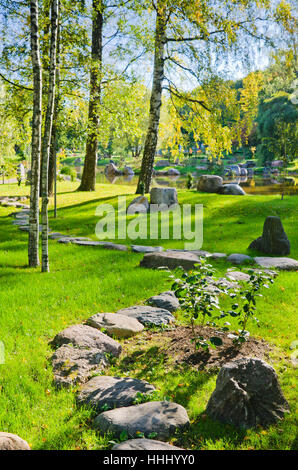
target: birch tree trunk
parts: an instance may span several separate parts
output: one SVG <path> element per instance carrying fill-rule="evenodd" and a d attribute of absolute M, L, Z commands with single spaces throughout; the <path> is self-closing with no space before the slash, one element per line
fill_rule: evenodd
<path fill-rule="evenodd" d="M 48 204 L 48 178 L 49 158 L 51 139 L 53 119 L 55 99 L 56 75 L 57 40 L 57 36 L 59 16 L 59 0 L 52 0 L 51 11 L 51 30 L 50 53 L 49 80 L 48 101 L 45 122 L 44 133 L 42 145 L 42 162 L 41 179 L 42 201 L 42 208 L 41 212 L 42 218 L 42 272 L 49 272 L 48 241 L 48 212 L 47 208 Z"/>
<path fill-rule="evenodd" d="M 31 168 L 30 208 L 29 223 L 28 258 L 29 266 L 34 267 L 39 266 L 39 196 L 40 174 L 41 138 L 42 112 L 42 72 L 40 56 L 39 27 L 39 23 L 38 18 L 39 14 L 38 7 L 38 0 L 30 0 L 30 30 L 31 52 L 31 56 L 33 71 L 33 107 L 32 130 Z"/>
<path fill-rule="evenodd" d="M 147 133 L 145 141 L 141 169 L 136 194 L 149 193 L 152 176 L 154 161 L 158 138 L 158 133 L 160 118 L 160 113 L 162 93 L 162 84 L 164 76 L 164 55 L 166 40 L 166 24 L 165 13 L 159 9 L 157 11 L 155 37 L 155 46 L 154 63 L 153 82 L 150 102 L 149 121 Z"/>
<path fill-rule="evenodd" d="M 99 117 L 99 111 L 101 95 L 102 63 L 102 46 L 103 24 L 103 0 L 93 0 L 92 5 L 93 10 L 92 31 L 91 67 L 90 74 L 90 94 L 89 101 L 88 124 L 88 130 L 85 159 L 81 183 L 78 189 L 80 191 L 95 191 L 98 141 Z"/>

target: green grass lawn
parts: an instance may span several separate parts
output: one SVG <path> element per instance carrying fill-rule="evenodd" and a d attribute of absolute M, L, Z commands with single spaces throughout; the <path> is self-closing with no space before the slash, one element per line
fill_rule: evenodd
<path fill-rule="evenodd" d="M 0 339 L 5 345 L 5 364 L 0 364 L 0 430 L 18 434 L 29 442 L 33 449 L 106 449 L 112 436 L 100 437 L 91 427 L 93 413 L 90 409 L 76 408 L 74 391 L 55 390 L 49 361 L 52 351 L 48 343 L 56 333 L 70 325 L 81 322 L 97 312 L 111 312 L 143 301 L 150 296 L 170 288 L 169 273 L 138 268 L 142 255 L 126 252 L 117 252 L 96 248 L 62 245 L 54 241 L 49 242 L 51 273 L 42 275 L 39 269 L 27 269 L 27 234 L 13 226 L 9 208 L 0 208 Z M 190 449 L 295 449 L 295 402 L 296 392 L 295 371 L 290 359 L 290 345 L 296 339 L 297 323 L 296 294 L 297 274 L 284 272 L 279 275 L 275 282 L 259 301 L 258 310 L 260 329 L 253 325 L 249 329 L 253 335 L 263 338 L 274 346 L 270 359 L 277 372 L 285 395 L 292 411 L 283 422 L 269 428 L 243 432 L 210 421 L 204 412 L 209 397 L 215 386 L 216 373 L 199 371 L 165 360 L 161 352 L 162 345 L 155 334 L 150 341 L 145 334 L 123 343 L 124 352 L 105 373 L 116 375 L 127 375 L 148 380 L 156 386 L 160 397 L 166 396 L 186 407 L 191 420 L 190 430 L 172 440 L 176 443 Z M 298 259 L 296 213 L 297 197 L 263 196 L 221 196 L 182 190 L 179 194 L 180 203 L 204 204 L 204 249 L 218 252 L 255 254 L 247 249 L 250 242 L 261 234 L 265 216 L 280 215 L 291 243 L 291 257 Z M 58 219 L 54 220 L 50 211 L 50 225 L 53 230 L 95 239 L 96 208 L 101 202 L 116 204 L 118 195 L 125 194 L 129 202 L 133 198 L 134 187 L 121 185 L 98 185 L 95 193 L 76 193 L 76 183 L 60 183 Z M 135 240 L 139 244 L 162 245 L 166 248 L 183 248 L 183 240 Z M 28 193 L 28 188 L 15 185 L 0 185 L 0 194 L 20 195 Z M 219 274 L 223 274 L 228 266 L 223 262 L 213 263 Z M 135 359 L 128 367 L 124 357 L 132 355 Z M 120 243 L 131 243 L 128 239 Z"/>

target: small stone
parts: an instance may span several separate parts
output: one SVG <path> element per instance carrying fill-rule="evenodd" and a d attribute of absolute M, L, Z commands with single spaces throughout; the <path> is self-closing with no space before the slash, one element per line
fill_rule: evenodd
<path fill-rule="evenodd" d="M 249 262 L 253 261 L 253 258 L 249 257 L 251 256 L 240 254 L 232 254 L 227 257 L 227 261 L 232 263 L 235 264 L 240 264 Z"/>
<path fill-rule="evenodd" d="M 129 440 L 116 444 L 112 448 L 112 450 L 129 450 L 133 451 L 138 450 L 166 450 L 170 451 L 177 450 L 185 450 L 178 447 L 171 445 L 167 443 L 151 439 L 141 438 L 133 439 Z"/>
<path fill-rule="evenodd" d="M 154 386 L 145 381 L 126 377 L 99 376 L 94 377 L 81 387 L 77 400 L 78 403 L 92 406 L 98 412 L 102 411 L 103 407 L 107 407 L 111 409 L 130 406 L 133 405 L 138 394 L 146 395 L 151 393 L 155 390 Z"/>
<path fill-rule="evenodd" d="M 216 387 L 207 405 L 207 413 L 213 420 L 232 425 L 238 428 L 247 429 L 254 428 L 259 425 L 263 427 L 274 424 L 283 418 L 285 412 L 288 412 L 289 408 L 288 404 L 282 393 L 276 372 L 272 367 L 262 360 L 254 358 L 243 358 L 224 365 L 219 372 L 216 383 Z"/>
<path fill-rule="evenodd" d="M 99 349 L 82 349 L 76 348 L 70 345 L 63 345 L 57 349 L 52 357 L 52 363 L 55 383 L 58 388 L 74 386 L 74 385 L 86 382 L 94 371 L 99 372 L 109 364 L 105 353 L 97 351 Z"/>
<path fill-rule="evenodd" d="M 171 312 L 175 312 L 180 306 L 179 302 L 173 291 L 167 291 L 158 295 L 150 297 L 146 302 L 150 305 L 164 309 L 165 309 Z"/>
<path fill-rule="evenodd" d="M 29 444 L 18 436 L 17 435 L 5 432 L 0 432 L 0 450 L 30 450 L 30 448 Z"/>
<path fill-rule="evenodd" d="M 175 322 L 175 317 L 167 310 L 163 308 L 152 307 L 150 306 L 141 306 L 137 305 L 139 306 L 134 306 L 122 309 L 116 312 L 117 314 L 132 317 L 137 319 L 141 323 L 145 325 L 154 325 L 158 326 L 165 325 L 170 323 Z"/>
<path fill-rule="evenodd" d="M 166 440 L 173 436 L 177 430 L 183 430 L 189 427 L 189 419 L 186 410 L 180 405 L 175 403 L 164 401 L 160 402 L 150 402 L 138 405 L 120 408 L 103 412 L 96 417 L 94 421 L 94 426 L 103 434 L 110 432 L 119 437 L 122 432 L 127 432 L 128 436 L 137 437 L 137 433 L 143 433 L 146 437 L 155 432 L 157 439 Z"/>
<path fill-rule="evenodd" d="M 239 271 L 232 271 L 228 270 L 226 274 L 227 278 L 230 279 L 241 282 L 248 282 L 250 279 L 250 275 L 246 273 Z"/>
<path fill-rule="evenodd" d="M 99 313 L 90 317 L 87 321 L 88 324 L 94 328 L 98 328 L 99 329 L 104 328 L 108 335 L 114 336 L 118 338 L 127 338 L 135 335 L 140 332 L 144 330 L 144 326 L 135 318 L 117 314 L 113 313 Z"/>
<path fill-rule="evenodd" d="M 104 334 L 98 330 L 87 325 L 78 325 L 74 325 L 67 328 L 61 332 L 57 334 L 51 344 L 55 347 L 59 347 L 65 344 L 71 343 L 75 346 L 82 348 L 87 348 L 96 349 L 100 352 L 110 353 L 117 357 L 120 355 L 122 348 L 119 343 L 108 336 Z"/>
<path fill-rule="evenodd" d="M 227 258 L 227 254 L 223 253 L 212 253 L 211 256 L 212 259 L 222 259 Z"/>
<path fill-rule="evenodd" d="M 161 252 L 163 251 L 163 247 L 159 246 L 154 246 L 156 247 L 150 246 L 132 245 L 131 246 L 133 252 L 142 253 L 146 253 Z"/>
<path fill-rule="evenodd" d="M 290 258 L 285 258 L 281 257 L 277 258 L 265 257 L 255 257 L 254 260 L 259 266 L 266 268 L 274 268 L 282 270 L 291 271 L 297 271 L 298 269 L 298 261 L 295 260 Z"/>

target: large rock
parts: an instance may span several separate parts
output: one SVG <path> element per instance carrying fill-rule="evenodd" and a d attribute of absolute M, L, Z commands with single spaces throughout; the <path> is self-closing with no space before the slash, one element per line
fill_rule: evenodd
<path fill-rule="evenodd" d="M 110 410 L 100 414 L 94 419 L 94 424 L 101 434 L 110 432 L 119 437 L 124 430 L 131 437 L 136 437 L 139 432 L 143 433 L 146 437 L 155 432 L 157 439 L 166 440 L 173 436 L 177 430 L 181 430 L 186 429 L 189 425 L 189 419 L 186 411 L 181 405 L 165 401 L 161 402 L 150 402 L 138 405 Z"/>
<path fill-rule="evenodd" d="M 166 267 L 170 269 L 175 269 L 181 267 L 186 270 L 192 270 L 196 264 L 200 263 L 199 257 L 191 252 L 187 252 L 167 251 L 168 252 L 156 253 L 149 253 L 144 255 L 143 259 L 140 263 L 140 267 L 153 268 L 159 268 Z"/>
<path fill-rule="evenodd" d="M 283 418 L 285 412 L 289 410 L 288 404 L 284 397 L 279 384 L 277 375 L 273 368 L 265 362 L 259 359 L 251 358 L 243 358 L 230 363 L 222 367 L 218 375 L 216 383 L 216 387 L 207 405 L 207 413 L 213 419 L 220 422 L 230 424 L 238 428 L 248 429 L 258 426 L 267 426 L 275 423 Z"/>
<path fill-rule="evenodd" d="M 167 291 L 158 295 L 150 297 L 146 302 L 150 305 L 164 309 L 168 310 L 168 311 L 172 312 L 176 311 L 179 307 L 180 305 L 178 300 L 173 291 Z"/>
<path fill-rule="evenodd" d="M 104 334 L 98 330 L 87 325 L 78 324 L 80 325 L 74 325 L 67 328 L 61 332 L 57 334 L 52 342 L 53 346 L 58 347 L 62 346 L 64 344 L 72 344 L 75 346 L 82 348 L 87 348 L 96 349 L 100 352 L 110 353 L 117 357 L 120 355 L 122 348 L 119 343 L 108 336 Z"/>
<path fill-rule="evenodd" d="M 109 163 L 105 168 L 105 174 L 108 176 L 112 176 L 121 175 L 121 171 L 117 169 L 117 168 L 114 163 Z"/>
<path fill-rule="evenodd" d="M 29 444 L 18 436 L 17 435 L 5 432 L 0 432 L 0 450 L 30 450 L 30 448 Z"/>
<path fill-rule="evenodd" d="M 124 175 L 127 176 L 133 176 L 134 174 L 134 172 L 132 168 L 128 166 L 125 166 L 123 172 Z"/>
<path fill-rule="evenodd" d="M 80 391 L 77 398 L 78 403 L 92 406 L 96 411 L 100 412 L 106 407 L 110 409 L 125 407 L 133 405 L 138 393 L 139 394 L 146 395 L 151 393 L 155 390 L 154 386 L 145 381 L 126 377 L 97 376 L 93 378 L 81 387 Z"/>
<path fill-rule="evenodd" d="M 135 198 L 134 198 L 127 208 L 127 214 L 132 214 L 132 215 L 136 213 L 145 213 L 149 212 L 149 202 L 146 196 L 139 196 Z"/>
<path fill-rule="evenodd" d="M 54 376 L 54 382 L 58 388 L 67 387 L 86 382 L 94 371 L 99 372 L 108 365 L 105 353 L 101 352 L 94 348 L 88 349 L 82 349 L 76 348 L 70 345 L 64 345 L 57 349 L 57 350 L 52 357 L 52 364 Z"/>
<path fill-rule="evenodd" d="M 250 249 L 254 249 L 268 254 L 287 255 L 290 253 L 290 243 L 285 232 L 281 221 L 279 217 L 274 216 L 270 216 L 266 218 L 264 223 L 262 236 L 254 240 L 249 246 Z"/>
<path fill-rule="evenodd" d="M 185 450 L 172 445 L 167 443 L 151 439 L 141 438 L 133 439 L 129 440 L 116 444 L 112 448 L 112 450 L 129 450 L 133 451 L 138 450 L 162 450 L 166 451 L 181 450 Z"/>
<path fill-rule="evenodd" d="M 150 192 L 150 204 L 163 205 L 170 206 L 174 205 L 178 203 L 177 192 L 176 188 L 164 187 L 159 188 L 155 187 L 157 188 L 152 188 Z"/>
<path fill-rule="evenodd" d="M 175 317 L 166 309 L 148 306 L 142 306 L 136 305 L 138 306 L 134 306 L 122 309 L 116 312 L 117 314 L 135 318 L 141 323 L 145 325 L 154 325 L 158 326 L 165 325 L 170 323 L 175 322 Z"/>
<path fill-rule="evenodd" d="M 228 184 L 225 184 L 219 188 L 218 192 L 219 194 L 230 195 L 246 195 L 245 191 L 237 184 L 233 184 L 232 183 Z"/>
<path fill-rule="evenodd" d="M 254 260 L 258 265 L 264 268 L 274 268 L 282 270 L 291 271 L 297 271 L 298 269 L 298 261 L 290 258 L 286 258 L 280 257 L 276 258 L 266 257 L 255 257 Z"/>
<path fill-rule="evenodd" d="M 199 177 L 197 186 L 197 190 L 199 191 L 211 193 L 217 193 L 223 183 L 223 179 L 219 176 L 215 175 L 203 175 Z"/>
<path fill-rule="evenodd" d="M 227 261 L 234 264 L 240 264 L 250 262 L 254 259 L 247 255 L 241 254 L 235 253 L 237 254 L 232 254 L 227 257 Z"/>
<path fill-rule="evenodd" d="M 90 317 L 87 321 L 88 324 L 94 328 L 98 328 L 99 329 L 104 328 L 108 335 L 114 336 L 118 338 L 125 338 L 133 336 L 142 331 L 143 331 L 144 327 L 136 318 L 126 316 L 113 313 L 99 313 Z"/>

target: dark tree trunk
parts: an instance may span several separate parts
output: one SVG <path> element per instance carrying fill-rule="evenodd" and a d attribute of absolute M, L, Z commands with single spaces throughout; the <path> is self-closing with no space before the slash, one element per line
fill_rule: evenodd
<path fill-rule="evenodd" d="M 90 73 L 90 93 L 88 119 L 88 130 L 86 146 L 86 151 L 83 171 L 81 183 L 78 189 L 80 191 L 95 191 L 97 159 L 98 139 L 99 117 L 99 109 L 101 96 L 102 52 L 103 17 L 103 4 L 102 0 L 93 0 L 92 40 L 92 46 L 91 55 L 92 61 Z"/>
<path fill-rule="evenodd" d="M 41 138 L 42 112 L 42 70 L 40 57 L 39 24 L 38 18 L 39 14 L 38 5 L 38 0 L 31 0 L 30 5 L 31 51 L 32 66 L 33 68 L 33 108 L 32 131 L 31 167 L 30 209 L 29 222 L 28 257 L 29 266 L 34 267 L 39 266 L 39 199 L 40 177 Z"/>
<path fill-rule="evenodd" d="M 156 23 L 155 42 L 154 67 L 152 91 L 150 101 L 149 123 L 145 141 L 141 169 L 136 194 L 149 193 L 152 176 L 155 155 L 157 145 L 161 103 L 162 91 L 162 84 L 164 76 L 164 54 L 166 39 L 166 24 L 165 13 L 158 10 L 157 13 Z"/>

